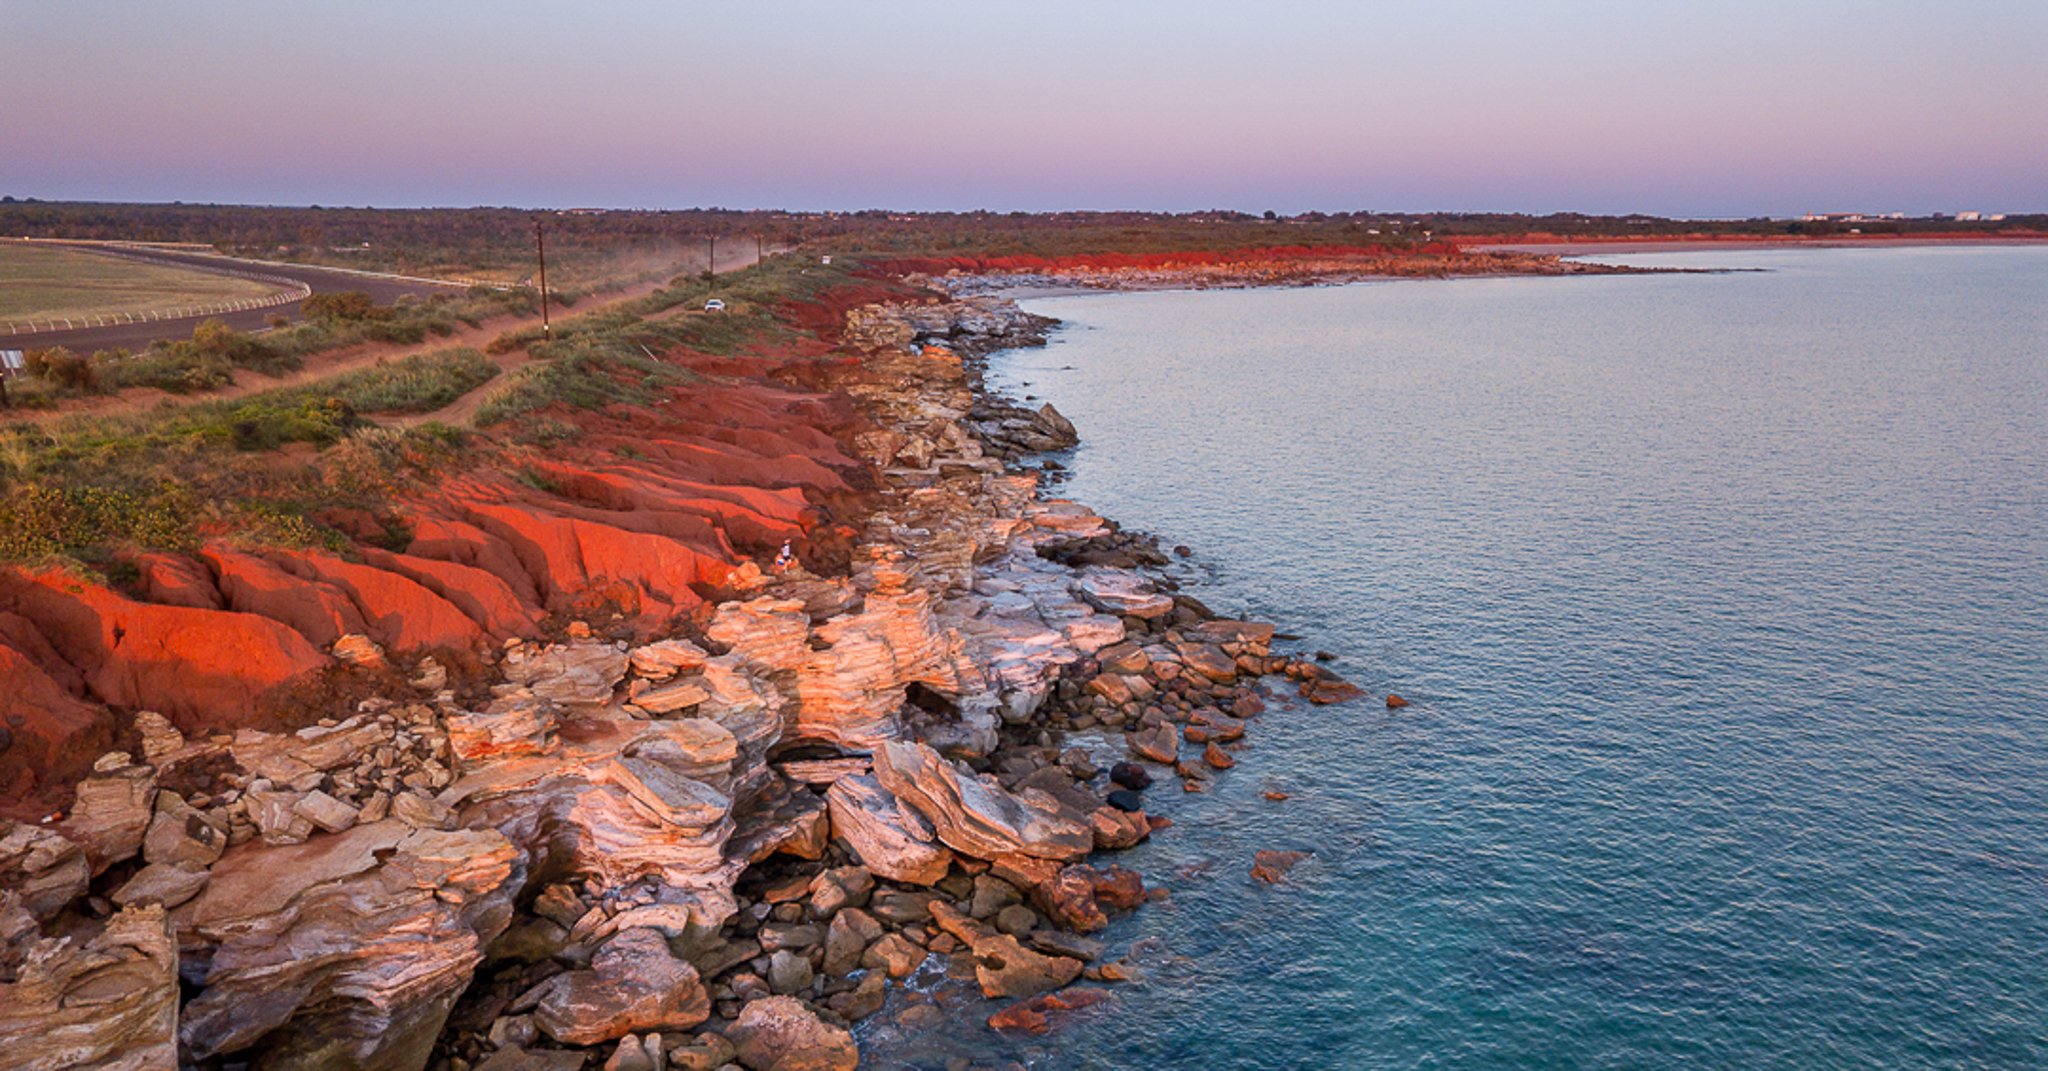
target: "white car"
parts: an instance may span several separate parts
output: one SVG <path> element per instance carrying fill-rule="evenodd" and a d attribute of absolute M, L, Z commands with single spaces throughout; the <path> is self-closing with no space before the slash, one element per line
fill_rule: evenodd
<path fill-rule="evenodd" d="M 722 299 L 712 298 L 705 303 L 703 311 L 712 312 L 724 311 L 726 306 Z"/>

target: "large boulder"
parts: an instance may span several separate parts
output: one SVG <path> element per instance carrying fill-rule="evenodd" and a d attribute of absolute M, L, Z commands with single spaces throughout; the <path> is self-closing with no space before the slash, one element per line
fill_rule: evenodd
<path fill-rule="evenodd" d="M 859 1064 L 859 1052 L 850 1032 L 822 1021 L 806 1004 L 790 996 L 775 996 L 749 1002 L 725 1034 L 735 1045 L 739 1062 L 752 1071 L 853 1071 Z"/>
<path fill-rule="evenodd" d="M 874 772 L 882 787 L 929 819 L 939 840 L 958 851 L 984 860 L 1011 853 L 1052 860 L 1080 859 L 1094 849 L 1094 836 L 1088 821 L 1039 791 L 1014 796 L 992 780 L 962 769 L 923 744 L 891 741 L 874 750 Z"/>
<path fill-rule="evenodd" d="M 935 828 L 922 814 L 904 805 L 872 776 L 857 774 L 839 778 L 826 793 L 833 834 L 845 838 L 868 869 L 891 880 L 929 886 L 945 878 L 953 858 L 951 850 L 937 840 Z"/>
<path fill-rule="evenodd" d="M 675 956 L 659 931 L 639 927 L 618 933 L 597 952 L 589 969 L 566 972 L 542 982 L 531 996 L 537 998 L 533 1021 L 540 1030 L 564 1044 L 594 1045 L 636 1032 L 685 1030 L 706 1021 L 710 1008 L 708 995 L 693 965 Z"/>

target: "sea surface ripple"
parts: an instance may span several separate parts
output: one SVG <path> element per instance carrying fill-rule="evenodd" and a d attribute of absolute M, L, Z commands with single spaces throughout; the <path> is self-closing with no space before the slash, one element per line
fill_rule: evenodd
<path fill-rule="evenodd" d="M 1747 273 L 1401 282 L 1310 289 L 1088 296 L 1026 303 L 1067 322 L 1051 346 L 999 357 L 994 378 L 1014 393 L 1052 401 L 1083 430 L 1063 494 L 1200 552 L 1187 569 L 1212 607 L 1269 619 L 1338 654 L 1341 672 L 1415 706 L 1276 707 L 1213 795 L 1151 794 L 1179 825 L 1123 859 L 1173 895 L 1114 924 L 1106 936 L 1144 970 L 1114 1006 L 1046 1038 L 1010 1043 L 978 1029 L 877 1054 L 880 1066 L 938 1066 L 960 1051 L 1064 1068 L 2028 1068 L 2048 1063 L 2048 249 L 1710 252 L 1630 258 L 1632 263 L 1766 269 Z M 1260 847 L 1313 852 L 1281 887 L 1246 875 Z"/>

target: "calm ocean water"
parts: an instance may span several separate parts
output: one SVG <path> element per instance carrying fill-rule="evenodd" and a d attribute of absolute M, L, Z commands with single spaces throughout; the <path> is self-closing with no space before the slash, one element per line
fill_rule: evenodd
<path fill-rule="evenodd" d="M 947 1055 L 1002 1056 L 1046 1068 L 1877 1068 L 2048 1066 L 2048 248 L 1704 253 L 1630 258 L 1633 263 L 1768 269 L 1734 274 L 1383 283 L 1319 289 L 1113 295 L 1027 303 L 1068 323 L 1049 348 L 999 358 L 995 381 L 1057 404 L 1084 432 L 1064 493 L 1126 523 L 1196 547 L 1196 591 L 1218 609 L 1263 617 L 1338 655 L 1343 673 L 1414 707 L 1275 708 L 1215 795 L 1151 794 L 1180 826 L 1124 859 L 1173 896 L 1115 924 L 1106 936 L 1144 969 L 1116 1005 L 1046 1039 L 1009 1043 L 973 1029 L 911 1045 L 875 1039 L 875 1066 L 943 1066 Z M 1259 847 L 1313 852 L 1282 888 L 1246 876 Z"/>

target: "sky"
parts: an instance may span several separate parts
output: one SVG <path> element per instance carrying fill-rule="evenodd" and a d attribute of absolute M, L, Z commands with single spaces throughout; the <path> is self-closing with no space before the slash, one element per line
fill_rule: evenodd
<path fill-rule="evenodd" d="M 0 195 L 58 200 L 402 207 L 1108 210 L 1640 212 L 1671 217 L 1797 216 L 1806 212 L 2048 212 L 2048 0 L 1030 0 L 581 0 L 0 0 Z"/>

